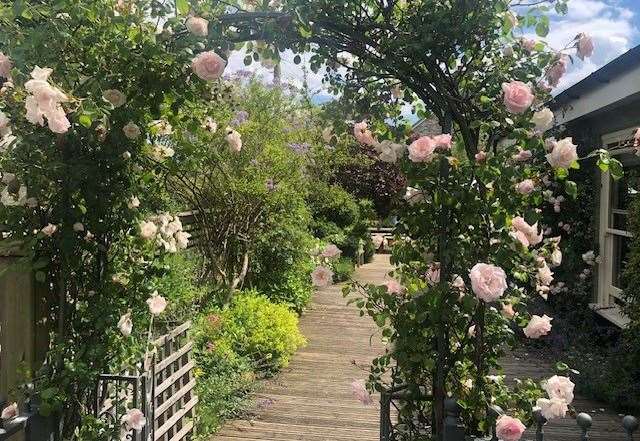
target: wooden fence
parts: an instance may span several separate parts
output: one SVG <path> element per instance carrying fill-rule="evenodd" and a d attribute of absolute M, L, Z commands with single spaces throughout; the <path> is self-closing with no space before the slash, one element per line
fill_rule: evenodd
<path fill-rule="evenodd" d="M 122 417 L 128 408 L 139 408 L 145 415 L 148 423 L 141 432 L 129 434 L 128 439 L 140 441 L 178 441 L 191 439 L 194 432 L 195 407 L 198 401 L 194 389 L 196 382 L 193 373 L 194 363 L 190 358 L 193 342 L 188 339 L 187 334 L 192 322 L 185 322 L 153 342 L 156 350 L 148 369 L 139 374 L 134 374 L 129 370 L 116 375 L 110 374 L 101 375 L 97 387 L 97 416 L 107 422 L 113 427 L 118 428 Z"/>

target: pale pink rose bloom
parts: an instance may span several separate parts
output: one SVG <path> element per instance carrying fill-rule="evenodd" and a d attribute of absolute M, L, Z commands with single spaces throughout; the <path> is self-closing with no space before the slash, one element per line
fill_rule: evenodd
<path fill-rule="evenodd" d="M 524 50 L 528 52 L 532 52 L 534 50 L 536 43 L 536 41 L 532 39 L 528 39 L 524 38 L 520 41 Z"/>
<path fill-rule="evenodd" d="M 562 262 L 562 253 L 560 249 L 559 248 L 555 248 L 551 254 L 551 262 L 554 267 L 555 267 L 559 266 Z"/>
<path fill-rule="evenodd" d="M 364 380 L 354 380 L 351 384 L 352 393 L 356 399 L 366 406 L 372 405 L 374 402 L 372 397 L 366 387 Z"/>
<path fill-rule="evenodd" d="M 0 415 L 0 419 L 3 420 L 9 420 L 14 418 L 18 416 L 19 412 L 17 403 L 14 402 L 3 409 L 1 414 Z"/>
<path fill-rule="evenodd" d="M 551 331 L 552 327 L 551 322 L 553 319 L 545 314 L 544 316 L 533 315 L 527 325 L 523 330 L 526 337 L 534 339 L 547 335 Z"/>
<path fill-rule="evenodd" d="M 130 409 L 122 418 L 121 422 L 125 426 L 126 430 L 133 430 L 140 431 L 146 424 L 146 419 L 143 413 L 138 409 Z"/>
<path fill-rule="evenodd" d="M 454 275 L 452 285 L 455 288 L 459 290 L 464 290 L 466 287 L 465 283 L 462 277 L 458 275 Z"/>
<path fill-rule="evenodd" d="M 143 239 L 149 240 L 155 238 L 158 229 L 157 225 L 153 222 L 149 221 L 144 221 L 140 223 L 140 234 Z"/>
<path fill-rule="evenodd" d="M 506 415 L 502 415 L 497 419 L 496 424 L 496 436 L 500 439 L 504 441 L 519 441 L 527 427 L 518 419 Z"/>
<path fill-rule="evenodd" d="M 409 155 L 409 159 L 414 162 L 430 162 L 433 158 L 434 153 L 436 148 L 436 144 L 432 138 L 428 136 L 424 136 L 419 138 L 415 141 L 410 144 L 408 148 Z"/>
<path fill-rule="evenodd" d="M 140 127 L 131 121 L 125 125 L 122 130 L 123 130 L 124 135 L 129 139 L 135 139 L 140 136 L 141 132 Z"/>
<path fill-rule="evenodd" d="M 195 36 L 204 37 L 208 35 L 208 24 L 209 24 L 208 20 L 204 19 L 200 17 L 189 17 L 186 21 L 185 25 L 186 25 L 187 30 Z"/>
<path fill-rule="evenodd" d="M 426 278 L 429 283 L 434 284 L 438 284 L 440 281 L 440 265 L 439 261 L 434 263 L 430 264 L 426 274 Z"/>
<path fill-rule="evenodd" d="M 51 237 L 56 232 L 58 228 L 57 226 L 50 223 L 49 224 L 41 229 L 41 232 L 46 235 L 44 236 Z"/>
<path fill-rule="evenodd" d="M 372 132 L 368 129 L 368 125 L 366 121 L 362 121 L 355 124 L 353 130 L 355 138 L 362 144 L 373 146 L 377 144 L 377 142 L 373 136 Z"/>
<path fill-rule="evenodd" d="M 535 188 L 535 186 L 534 182 L 530 179 L 526 179 L 516 185 L 516 189 L 518 193 L 522 194 L 527 195 L 533 192 Z"/>
<path fill-rule="evenodd" d="M 486 302 L 491 302 L 495 301 L 502 296 L 504 292 L 507 288 L 506 275 L 503 269 L 495 265 L 483 263 L 477 263 L 471 270 L 469 274 L 473 291 L 478 298 Z"/>
<path fill-rule="evenodd" d="M 522 162 L 526 161 L 532 158 L 532 152 L 529 150 L 519 150 L 517 154 L 513 155 L 512 157 L 515 161 Z"/>
<path fill-rule="evenodd" d="M 75 222 L 72 227 L 75 232 L 84 232 L 85 228 L 83 224 L 80 222 Z"/>
<path fill-rule="evenodd" d="M 131 316 L 131 312 L 128 312 L 120 317 L 120 318 L 117 325 L 121 333 L 126 337 L 130 336 L 132 332 L 133 324 Z"/>
<path fill-rule="evenodd" d="M 188 246 L 189 240 L 192 235 L 189 233 L 184 231 L 180 231 L 175 233 L 175 237 L 177 249 L 181 249 L 183 250 L 188 248 Z"/>
<path fill-rule="evenodd" d="M 535 98 L 528 85 L 520 81 L 512 81 L 511 83 L 502 83 L 503 96 L 503 100 L 506 108 L 510 113 L 521 114 L 528 110 L 532 104 Z"/>
<path fill-rule="evenodd" d="M 504 304 L 503 304 L 501 312 L 502 316 L 508 319 L 512 319 L 515 315 L 516 314 L 512 304 L 508 303 Z"/>
<path fill-rule="evenodd" d="M 241 151 L 242 147 L 242 141 L 241 136 L 238 132 L 231 128 L 227 126 L 227 134 L 225 138 L 228 144 L 231 151 L 237 153 Z"/>
<path fill-rule="evenodd" d="M 546 155 L 547 160 L 554 169 L 562 168 L 567 170 L 578 158 L 576 149 L 577 145 L 573 144 L 571 137 L 567 137 L 555 142 L 555 143 L 551 152 Z"/>
<path fill-rule="evenodd" d="M 333 283 L 333 272 L 328 268 L 324 266 L 317 266 L 311 274 L 312 282 L 315 287 L 325 287 Z"/>
<path fill-rule="evenodd" d="M 157 291 L 154 291 L 151 296 L 147 299 L 147 303 L 149 308 L 150 313 L 154 315 L 158 315 L 162 313 L 166 309 L 167 303 L 166 299 L 162 296 L 159 295 Z"/>
<path fill-rule="evenodd" d="M 552 283 L 553 279 L 553 273 L 545 261 L 542 266 L 538 268 L 537 273 L 537 279 L 540 284 L 544 286 L 548 286 Z"/>
<path fill-rule="evenodd" d="M 568 405 L 574 400 L 574 389 L 575 385 L 568 377 L 555 375 L 548 379 L 543 383 L 543 387 L 550 398 L 556 398 L 564 400 Z"/>
<path fill-rule="evenodd" d="M 477 163 L 481 163 L 485 161 L 487 156 L 486 152 L 482 151 L 479 151 L 479 152 L 475 154 L 474 158 Z"/>
<path fill-rule="evenodd" d="M 543 417 L 549 420 L 556 418 L 561 418 L 565 417 L 568 410 L 568 406 L 567 402 L 562 399 L 556 398 L 547 399 L 545 398 L 541 398 L 537 400 L 536 405 L 540 410 Z"/>
<path fill-rule="evenodd" d="M 226 67 L 226 61 L 213 51 L 199 53 L 192 61 L 192 69 L 196 76 L 205 81 L 212 81 L 221 77 Z"/>
<path fill-rule="evenodd" d="M 530 243 L 525 233 L 519 230 L 517 230 L 510 233 L 513 238 L 517 240 L 526 248 L 530 247 Z"/>
<path fill-rule="evenodd" d="M 403 293 L 405 289 L 397 280 L 393 279 L 391 279 L 384 284 L 385 287 L 386 285 L 387 292 L 390 294 L 399 294 Z"/>
<path fill-rule="evenodd" d="M 550 66 L 546 73 L 546 79 L 550 86 L 555 87 L 558 85 L 559 81 L 566 72 L 568 62 L 566 56 L 561 55 L 559 59 Z"/>
<path fill-rule="evenodd" d="M 452 136 L 449 134 L 441 134 L 433 137 L 433 140 L 436 145 L 437 150 L 438 149 L 445 150 L 449 150 L 451 147 L 452 140 Z"/>
<path fill-rule="evenodd" d="M 512 227 L 517 231 L 523 233 L 527 240 L 530 245 L 537 245 L 543 240 L 543 236 L 542 232 L 537 232 L 539 231 L 537 221 L 534 225 L 529 225 L 521 216 L 513 217 L 512 223 Z"/>
<path fill-rule="evenodd" d="M 71 125 L 66 116 L 66 114 L 60 103 L 69 101 L 68 97 L 60 90 L 48 83 L 48 79 L 52 72 L 52 68 L 41 68 L 36 66 L 31 73 L 31 79 L 25 83 L 25 89 L 31 94 L 25 99 L 26 119 L 33 124 L 44 125 L 44 117 L 47 118 L 48 126 L 51 131 L 55 133 L 66 133 Z"/>
<path fill-rule="evenodd" d="M 114 108 L 120 107 L 126 103 L 126 97 L 124 93 L 117 89 L 108 89 L 103 91 L 102 98 L 106 101 L 113 105 Z"/>
<path fill-rule="evenodd" d="M 128 208 L 130 209 L 134 209 L 139 208 L 139 207 L 141 203 L 138 197 L 137 196 L 133 196 L 127 203 Z"/>
<path fill-rule="evenodd" d="M 576 44 L 577 53 L 578 57 L 582 60 L 592 56 L 594 49 L 594 44 L 592 38 L 585 33 L 581 33 Z"/>
<path fill-rule="evenodd" d="M 332 244 L 327 244 L 324 249 L 321 253 L 320 255 L 323 257 L 328 258 L 333 258 L 338 257 L 340 256 L 342 252 L 336 245 Z"/>
<path fill-rule="evenodd" d="M 7 80 L 11 78 L 11 70 L 13 67 L 13 63 L 10 58 L 1 52 L 0 53 L 0 77 L 7 79 Z"/>
<path fill-rule="evenodd" d="M 546 107 L 534 113 L 530 121 L 535 125 L 536 132 L 543 133 L 552 127 L 554 118 L 554 113 L 548 108 Z"/>
<path fill-rule="evenodd" d="M 476 333 L 476 327 L 475 325 L 471 325 L 468 329 L 467 331 L 467 335 L 470 337 L 475 337 Z"/>

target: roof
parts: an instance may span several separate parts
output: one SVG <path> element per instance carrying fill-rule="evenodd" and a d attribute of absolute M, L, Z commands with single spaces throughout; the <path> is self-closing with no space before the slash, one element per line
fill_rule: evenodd
<path fill-rule="evenodd" d="M 621 74 L 637 66 L 640 66 L 640 44 L 621 55 L 556 96 L 550 106 L 554 109 L 561 107 L 571 101 L 579 98 L 588 92 L 613 80 Z M 638 87 L 640 90 L 640 77 Z"/>

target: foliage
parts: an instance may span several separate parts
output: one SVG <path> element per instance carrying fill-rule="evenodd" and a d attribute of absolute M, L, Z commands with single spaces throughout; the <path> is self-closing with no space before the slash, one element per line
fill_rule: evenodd
<path fill-rule="evenodd" d="M 288 364 L 289 359 L 294 352 L 305 344 L 305 340 L 298 329 L 298 320 L 296 314 L 283 305 L 274 304 L 265 297 L 254 291 L 249 291 L 236 296 L 228 308 L 219 312 L 219 319 L 212 319 L 213 324 L 208 331 L 207 337 L 214 347 L 223 348 L 240 356 L 249 359 L 254 367 L 262 371 L 273 372 Z"/>
<path fill-rule="evenodd" d="M 324 241 L 335 244 L 342 250 L 342 255 L 355 261 L 356 256 L 361 249 L 372 250 L 371 240 L 368 230 L 368 220 L 371 216 L 371 204 L 364 201 L 356 201 L 354 197 L 341 187 L 320 182 L 316 182 L 312 185 L 313 189 L 308 196 L 308 203 L 313 219 L 311 226 L 314 235 Z M 371 258 L 372 253 L 367 257 Z"/>
<path fill-rule="evenodd" d="M 308 255 L 290 265 L 286 264 L 287 268 L 283 270 L 272 273 L 263 273 L 260 278 L 255 281 L 255 288 L 275 303 L 283 304 L 300 314 L 308 304 L 313 293 L 310 274 L 313 269 L 312 261 Z"/>
<path fill-rule="evenodd" d="M 355 271 L 355 267 L 353 262 L 350 258 L 341 257 L 338 259 L 334 259 L 331 263 L 332 270 L 334 274 L 333 282 L 343 282 L 349 280 Z"/>

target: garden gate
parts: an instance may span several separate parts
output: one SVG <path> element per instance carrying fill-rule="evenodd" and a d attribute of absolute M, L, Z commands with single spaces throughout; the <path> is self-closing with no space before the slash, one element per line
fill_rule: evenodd
<path fill-rule="evenodd" d="M 141 431 L 124 434 L 123 438 L 138 441 L 178 441 L 190 439 L 194 432 L 195 407 L 198 401 L 194 389 L 196 382 L 193 374 L 194 362 L 189 358 L 194 343 L 187 338 L 187 332 L 191 326 L 191 322 L 186 322 L 154 341 L 153 345 L 156 351 L 146 362 L 141 363 L 142 374 L 127 372 L 118 375 L 106 374 L 100 376 L 96 392 L 96 415 L 116 428 L 120 426 L 121 418 L 129 408 L 139 408 L 145 415 L 147 423 Z"/>

